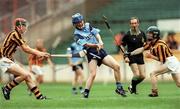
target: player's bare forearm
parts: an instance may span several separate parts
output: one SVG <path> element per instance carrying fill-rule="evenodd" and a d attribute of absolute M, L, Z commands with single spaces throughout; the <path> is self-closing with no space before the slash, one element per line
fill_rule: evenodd
<path fill-rule="evenodd" d="M 24 45 L 21 46 L 22 50 L 27 53 L 30 54 L 38 55 L 40 52 L 38 50 L 30 48 L 29 46 L 24 44 Z"/>
<path fill-rule="evenodd" d="M 136 55 L 142 53 L 143 53 L 144 49 L 144 47 L 140 47 L 142 48 L 137 48 L 137 49 L 131 52 L 131 55 Z"/>
<path fill-rule="evenodd" d="M 85 47 L 92 48 L 98 48 L 98 44 L 94 44 L 88 43 L 84 45 Z"/>
<path fill-rule="evenodd" d="M 103 45 L 103 42 L 101 37 L 100 34 L 97 34 L 96 37 L 99 43 L 99 44 Z"/>
<path fill-rule="evenodd" d="M 155 59 L 153 60 L 159 61 L 159 58 L 153 55 L 152 55 L 151 59 Z"/>
<path fill-rule="evenodd" d="M 28 45 L 24 44 L 25 45 L 21 45 L 21 49 L 25 52 L 31 54 L 33 54 L 40 57 L 42 56 L 43 57 L 50 57 L 50 55 L 49 54 L 45 52 L 41 52 L 35 49 L 29 47 Z"/>

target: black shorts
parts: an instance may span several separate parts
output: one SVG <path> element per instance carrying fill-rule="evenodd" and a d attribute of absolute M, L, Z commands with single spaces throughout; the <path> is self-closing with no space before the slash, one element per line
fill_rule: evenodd
<path fill-rule="evenodd" d="M 102 59 L 103 61 L 104 57 L 108 56 L 107 55 L 106 51 L 103 49 L 99 50 L 99 52 L 94 48 L 90 48 L 88 49 L 87 50 L 87 55 L 88 63 L 93 59 L 97 60 L 97 64 L 99 67 L 102 63 Z"/>
<path fill-rule="evenodd" d="M 72 66 L 72 70 L 75 71 L 80 68 L 83 69 L 83 65 L 81 64 L 76 65 Z"/>
<path fill-rule="evenodd" d="M 140 64 L 138 65 L 144 64 L 144 59 L 143 54 L 137 54 L 139 55 L 130 56 L 129 59 L 130 60 L 129 65 L 134 64 L 132 63 Z"/>

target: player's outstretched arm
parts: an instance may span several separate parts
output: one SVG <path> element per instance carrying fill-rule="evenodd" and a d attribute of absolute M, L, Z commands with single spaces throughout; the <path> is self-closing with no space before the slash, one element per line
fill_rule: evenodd
<path fill-rule="evenodd" d="M 46 58 L 50 57 L 50 54 L 46 52 L 41 52 L 35 49 L 29 47 L 28 45 L 24 44 L 22 46 L 21 44 L 21 49 L 25 52 L 29 54 L 32 54 L 36 55 L 40 57 L 46 57 Z"/>
<path fill-rule="evenodd" d="M 138 48 L 130 53 L 130 55 L 136 55 L 142 53 L 143 53 L 144 49 L 144 47 L 140 47 L 142 48 Z"/>
<path fill-rule="evenodd" d="M 95 44 L 87 43 L 83 46 L 90 48 L 98 48 L 98 44 Z"/>
<path fill-rule="evenodd" d="M 144 47 L 140 47 L 142 48 L 138 48 L 131 52 L 126 52 L 124 53 L 124 57 L 125 61 L 127 61 L 128 63 L 128 61 L 127 57 L 135 55 L 142 53 L 143 53 L 144 49 Z"/>

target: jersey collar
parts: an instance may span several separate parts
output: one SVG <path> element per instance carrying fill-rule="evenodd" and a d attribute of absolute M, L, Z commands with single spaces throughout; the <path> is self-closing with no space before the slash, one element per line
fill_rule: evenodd
<path fill-rule="evenodd" d="M 139 29 L 135 32 L 130 29 L 130 34 L 133 35 L 139 35 L 141 32 Z"/>

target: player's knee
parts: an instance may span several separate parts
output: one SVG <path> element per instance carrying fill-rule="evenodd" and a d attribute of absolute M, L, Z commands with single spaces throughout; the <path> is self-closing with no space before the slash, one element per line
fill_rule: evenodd
<path fill-rule="evenodd" d="M 39 84 L 42 84 L 43 83 L 43 79 L 40 79 L 39 82 Z"/>
<path fill-rule="evenodd" d="M 27 73 L 28 74 L 24 74 L 24 78 L 26 81 L 31 80 L 31 75 Z"/>
<path fill-rule="evenodd" d="M 24 81 L 26 79 L 27 75 L 25 74 L 21 74 L 20 76 Z"/>
<path fill-rule="evenodd" d="M 114 69 L 116 72 L 120 71 L 120 66 L 121 65 L 117 64 L 115 66 L 114 64 Z"/>

